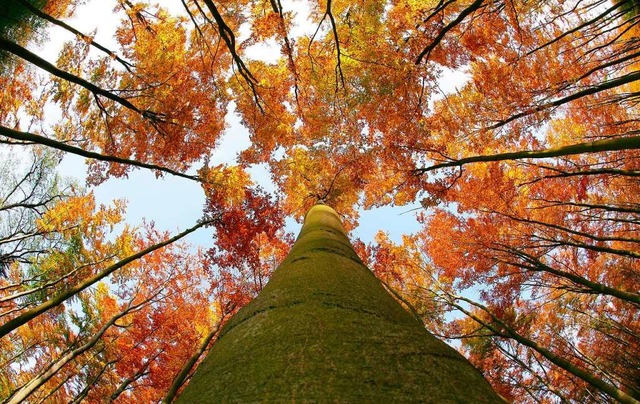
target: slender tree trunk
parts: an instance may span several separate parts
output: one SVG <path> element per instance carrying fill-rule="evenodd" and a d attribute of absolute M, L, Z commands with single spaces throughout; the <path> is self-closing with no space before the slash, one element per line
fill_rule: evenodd
<path fill-rule="evenodd" d="M 129 305 L 122 311 L 114 316 L 101 327 L 86 343 L 75 349 L 71 350 L 54 362 L 37 376 L 23 386 L 7 399 L 6 404 L 17 404 L 23 402 L 34 392 L 47 382 L 68 363 L 75 359 L 95 346 L 109 328 L 115 324 L 121 318 L 128 314 L 138 310 L 152 299 L 150 298 L 134 306 Z"/>
<path fill-rule="evenodd" d="M 129 256 L 110 266 L 90 277 L 85 279 L 76 285 L 56 295 L 43 303 L 24 312 L 0 326 L 0 338 L 45 312 L 53 308 L 58 306 L 68 299 L 72 297 L 106 277 L 117 270 L 138 259 L 156 250 L 164 247 L 178 240 L 200 228 L 211 223 L 210 220 L 205 222 L 201 222 L 169 239 L 153 245 L 139 252 Z"/>
<path fill-rule="evenodd" d="M 220 332 L 220 337 L 177 401 L 184 402 L 254 402 L 258 401 L 396 402 L 418 401 L 441 402 L 498 402 L 502 401 L 478 371 L 462 355 L 433 336 L 385 290 L 380 282 L 356 255 L 334 210 L 324 205 L 316 205 L 307 214 L 304 225 L 292 250 L 257 298 L 231 318 Z"/>
<path fill-rule="evenodd" d="M 592 386 L 606 393 L 621 403 L 632 404 L 638 404 L 640 402 L 625 392 L 608 382 L 597 377 L 590 372 L 562 357 L 554 353 L 545 347 L 521 335 L 497 317 L 486 307 L 476 302 L 459 296 L 450 296 L 455 300 L 461 300 L 479 308 L 491 316 L 492 320 L 500 326 L 500 329 L 482 320 L 477 316 L 451 301 L 450 304 L 477 322 L 496 334 L 504 338 L 510 338 L 534 350 L 543 356 L 552 363 L 583 380 Z"/>

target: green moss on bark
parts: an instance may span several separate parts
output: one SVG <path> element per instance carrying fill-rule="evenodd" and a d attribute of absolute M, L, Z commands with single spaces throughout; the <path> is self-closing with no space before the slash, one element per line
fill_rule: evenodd
<path fill-rule="evenodd" d="M 309 212 L 299 236 L 287 259 L 282 263 L 258 297 L 234 316 L 221 331 L 221 336 L 197 371 L 178 401 L 183 402 L 326 401 L 351 402 L 371 401 L 476 402 L 501 402 L 478 371 L 460 354 L 433 336 L 387 293 L 381 284 L 361 262 L 353 250 L 336 213 L 325 205 L 316 205 Z"/>

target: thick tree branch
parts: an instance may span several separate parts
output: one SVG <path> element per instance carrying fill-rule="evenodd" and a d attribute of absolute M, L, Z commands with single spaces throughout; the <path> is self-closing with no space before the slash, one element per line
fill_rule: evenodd
<path fill-rule="evenodd" d="M 560 171 L 560 173 L 552 175 L 544 175 L 533 180 L 520 183 L 519 186 L 528 185 L 538 182 L 544 179 L 550 179 L 565 178 L 577 176 L 606 175 L 633 177 L 640 177 L 640 170 L 629 170 L 607 169 L 596 169 L 570 172 Z M 541 168 L 548 169 L 558 172 L 558 170 L 551 167 L 541 166 Z"/>
<path fill-rule="evenodd" d="M 30 133 L 17 131 L 6 127 L 0 126 L 0 135 L 13 139 L 27 141 L 43 145 L 69 153 L 101 161 L 122 164 L 153 170 L 164 172 L 172 175 L 200 182 L 204 181 L 200 177 L 182 173 L 169 168 L 156 165 L 110 155 L 106 155 L 90 151 L 45 137 Z"/>
<path fill-rule="evenodd" d="M 470 163 L 483 162 L 492 162 L 509 160 L 532 159 L 537 159 L 589 153 L 623 150 L 627 150 L 640 149 L 640 136 L 598 140 L 597 141 L 581 143 L 550 149 L 531 151 L 523 151 L 502 153 L 491 155 L 472 156 L 423 168 L 418 168 L 413 171 L 415 175 L 420 175 L 430 171 L 448 167 L 460 167 Z"/>
<path fill-rule="evenodd" d="M 583 210 L 590 210 L 594 209 L 607 211 L 614 212 L 625 213 L 629 213 L 635 216 L 636 215 L 640 214 L 640 208 L 636 207 L 632 204 L 627 205 L 629 206 L 617 206 L 601 204 L 592 204 L 576 202 L 571 202 L 555 200 L 550 200 L 542 198 L 535 199 L 535 200 L 544 202 L 550 205 L 544 207 L 561 206 L 573 206 L 581 208 L 586 208 Z"/>
<path fill-rule="evenodd" d="M 109 256 L 98 261 L 87 264 L 82 265 L 63 275 L 54 280 L 48 282 L 38 286 L 30 289 L 22 290 L 11 295 L 4 296 L 0 298 L 0 303 L 12 300 L 31 294 L 47 289 L 55 285 L 72 276 L 82 270 L 89 267 L 98 265 L 104 262 L 109 259 L 113 258 L 113 256 Z"/>
<path fill-rule="evenodd" d="M 236 41 L 234 33 L 225 22 L 212 0 L 203 0 L 210 11 L 218 27 L 218 30 L 230 53 L 238 69 L 239 73 L 245 80 L 251 89 L 256 103 L 261 112 L 264 113 L 256 88 L 257 79 L 254 77 L 236 51 Z"/>
<path fill-rule="evenodd" d="M 452 29 L 458 25 L 469 15 L 475 11 L 481 8 L 484 0 L 476 0 L 459 14 L 456 19 L 452 21 L 439 31 L 438 35 L 423 50 L 418 56 L 415 62 L 416 65 L 419 65 L 425 57 L 428 59 L 429 55 L 439 44 L 448 32 Z"/>
<path fill-rule="evenodd" d="M 55 18 L 32 5 L 29 1 L 23 0 L 17 0 L 27 9 L 37 16 L 51 23 L 64 29 L 88 42 L 91 45 L 110 56 L 112 58 L 117 61 L 128 71 L 133 74 L 132 69 L 133 65 L 116 54 L 107 48 L 96 42 L 90 37 L 86 35 L 62 21 Z"/>
<path fill-rule="evenodd" d="M 43 59 L 17 44 L 5 38 L 0 37 L 0 49 L 10 53 L 35 65 L 53 75 L 62 79 L 81 86 L 95 95 L 100 95 L 111 100 L 136 113 L 140 114 L 143 118 L 148 120 L 155 124 L 163 121 L 162 115 L 149 110 L 141 110 L 129 101 L 82 78 L 60 69 L 49 62 Z"/>
<path fill-rule="evenodd" d="M 480 324 L 484 325 L 490 330 L 504 337 L 510 338 L 515 340 L 521 344 L 532 349 L 540 354 L 552 363 L 559 367 L 583 380 L 597 389 L 604 392 L 615 399 L 623 403 L 636 404 L 639 402 L 615 386 L 604 381 L 585 369 L 574 364 L 546 348 L 516 332 L 515 330 L 493 314 L 489 309 L 481 304 L 460 296 L 449 296 L 453 299 L 463 301 L 482 310 L 490 316 L 497 327 L 484 321 L 455 302 L 449 301 L 450 304 Z"/>
<path fill-rule="evenodd" d="M 615 241 L 633 243 L 640 243 L 640 239 L 621 237 L 602 237 L 593 235 L 588 233 L 575 230 L 562 226 L 554 224 L 536 220 L 513 216 L 514 215 L 505 214 L 498 212 L 494 212 L 500 215 L 504 216 L 512 220 L 525 223 L 539 225 L 571 234 L 591 239 L 596 241 L 603 242 L 610 242 Z"/>
<path fill-rule="evenodd" d="M 615 4 L 600 14 L 591 19 L 586 21 L 579 25 L 573 28 L 565 30 L 562 34 L 547 42 L 527 52 L 525 56 L 528 56 L 546 47 L 551 45 L 572 34 L 599 21 L 614 11 L 621 6 L 625 2 L 621 2 L 623 3 Z"/>
<path fill-rule="evenodd" d="M 575 100 L 607 90 L 611 89 L 640 80 L 640 71 L 635 71 L 591 87 L 559 99 L 540 105 L 531 108 L 525 111 L 515 114 L 488 127 L 484 128 L 484 130 L 493 130 L 501 127 L 513 121 L 524 117 L 536 113 L 560 106 Z"/>
<path fill-rule="evenodd" d="M 93 347 L 102 337 L 107 330 L 116 323 L 117 320 L 135 311 L 139 310 L 153 299 L 153 296 L 134 306 L 130 301 L 124 310 L 114 316 L 108 321 L 85 343 L 79 347 L 68 352 L 17 391 L 7 400 L 7 404 L 16 404 L 22 402 L 40 387 L 53 377 L 58 371 L 68 363 Z"/>
<path fill-rule="evenodd" d="M 438 4 L 433 8 L 431 12 L 427 17 L 423 18 L 422 23 L 425 24 L 433 18 L 439 13 L 443 11 L 451 4 L 457 2 L 457 0 L 440 0 Z M 418 25 L 415 27 L 417 28 L 420 26 Z"/>
<path fill-rule="evenodd" d="M 283 9 L 280 0 L 270 0 L 272 7 L 273 11 L 279 15 L 279 23 L 283 38 L 286 51 L 288 59 L 288 66 L 293 76 L 294 82 L 294 95 L 296 100 L 296 104 L 299 108 L 299 76 L 293 56 L 294 53 L 292 45 L 288 35 L 284 18 Z"/>
<path fill-rule="evenodd" d="M 504 245 L 505 250 L 527 261 L 530 265 L 509 261 L 500 261 L 519 268 L 537 272 L 546 272 L 568 280 L 575 284 L 586 288 L 594 293 L 612 296 L 640 306 L 640 295 L 636 293 L 632 293 L 609 287 L 598 282 L 594 282 L 570 272 L 559 270 L 542 263 L 540 260 L 525 253 Z"/>
<path fill-rule="evenodd" d="M 575 241 L 563 240 L 559 240 L 555 238 L 544 237 L 540 235 L 536 235 L 535 238 L 549 243 L 553 246 L 570 246 L 599 252 L 606 253 L 623 256 L 631 258 L 640 259 L 640 253 L 634 251 L 624 250 L 607 247 L 592 245 Z"/>
<path fill-rule="evenodd" d="M 53 297 L 39 305 L 23 313 L 0 326 L 0 338 L 38 316 L 51 309 L 58 306 L 68 299 L 72 297 L 106 277 L 115 271 L 144 256 L 150 253 L 173 243 L 202 227 L 210 224 L 217 219 L 204 221 L 162 242 L 155 244 L 116 263 L 108 267 L 91 277 Z"/>
<path fill-rule="evenodd" d="M 332 0 L 327 0 L 327 7 L 325 12 L 325 16 L 328 16 L 330 21 L 336 49 L 336 74 L 339 78 L 342 85 L 343 90 L 346 89 L 344 76 L 341 65 L 341 52 L 339 39 L 335 19 L 331 11 Z M 336 91 L 337 89 L 337 83 L 336 85 Z"/>

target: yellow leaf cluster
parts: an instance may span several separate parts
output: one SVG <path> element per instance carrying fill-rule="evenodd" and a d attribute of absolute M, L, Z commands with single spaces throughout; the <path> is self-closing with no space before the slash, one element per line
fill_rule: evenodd
<path fill-rule="evenodd" d="M 210 198 L 214 198 L 225 207 L 237 207 L 241 205 L 245 198 L 245 190 L 253 184 L 249 174 L 240 165 L 230 166 L 226 166 L 220 165 L 212 168 L 205 167 L 199 171 L 199 175 L 206 180 L 205 190 Z"/>

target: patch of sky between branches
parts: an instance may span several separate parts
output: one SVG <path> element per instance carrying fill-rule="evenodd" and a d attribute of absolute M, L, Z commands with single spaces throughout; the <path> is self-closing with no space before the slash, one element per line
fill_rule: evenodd
<path fill-rule="evenodd" d="M 199 183 L 166 175 L 158 179 L 152 171 L 135 169 L 124 179 L 111 179 L 92 189 L 98 203 L 109 204 L 115 199 L 124 199 L 128 201 L 126 222 L 137 226 L 145 222 L 153 222 L 158 230 L 174 232 L 190 227 L 201 217 L 205 199 Z M 399 242 L 402 234 L 412 233 L 420 229 L 411 206 L 399 207 L 388 206 L 360 212 L 360 226 L 353 234 L 365 242 L 371 242 L 378 230 L 386 231 L 393 240 Z M 120 17 L 111 12 L 116 3 L 108 1 L 92 1 L 80 8 L 71 24 L 86 33 L 96 31 L 96 39 L 109 47 L 119 49 L 112 35 Z M 211 156 L 210 165 L 227 164 L 237 164 L 237 154 L 251 145 L 248 129 L 242 125 L 232 103 L 226 116 L 227 126 Z M 309 3 L 305 1 L 294 1 L 284 5 L 284 12 L 291 11 L 295 12 L 293 28 L 290 33 L 291 38 L 313 34 L 317 25 L 309 20 Z M 443 68 L 441 78 L 437 83 L 443 95 L 438 94 L 434 98 L 442 97 L 446 94 L 454 93 L 468 81 L 470 76 L 464 69 L 454 70 Z M 282 55 L 276 41 L 249 46 L 244 53 L 250 59 L 272 63 Z M 66 155 L 60 167 L 61 174 L 77 178 L 81 183 L 86 170 L 85 159 L 76 156 Z M 253 165 L 248 170 L 254 182 L 270 193 L 276 191 L 266 164 Z M 72 39 L 67 32 L 59 32 L 60 28 L 52 28 L 51 39 L 60 44 L 52 47 L 50 43 L 42 51 L 48 60 L 55 60 L 64 40 Z M 211 230 L 200 230 L 187 237 L 187 241 L 206 247 L 211 245 Z M 181 8 L 162 0 L 160 6 L 169 8 L 171 13 L 182 13 Z M 300 225 L 288 219 L 286 229 L 296 234 Z M 194 168 L 200 167 L 195 163 Z"/>

